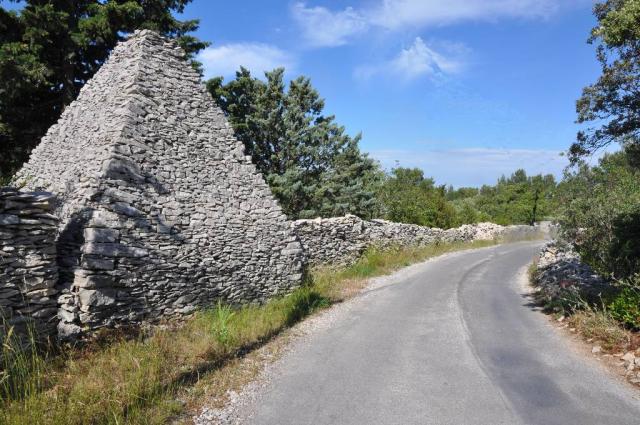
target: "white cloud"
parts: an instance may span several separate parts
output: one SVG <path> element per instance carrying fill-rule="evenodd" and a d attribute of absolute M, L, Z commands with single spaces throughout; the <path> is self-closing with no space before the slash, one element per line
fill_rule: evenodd
<path fill-rule="evenodd" d="M 355 71 L 355 77 L 359 79 L 366 79 L 378 74 L 388 74 L 408 80 L 424 76 L 432 79 L 438 76 L 449 75 L 458 73 L 463 69 L 465 57 L 469 50 L 461 44 L 441 43 L 441 51 L 436 51 L 432 45 L 427 45 L 420 37 L 416 37 L 411 46 L 403 49 L 392 59 L 387 62 L 360 66 Z"/>
<path fill-rule="evenodd" d="M 358 12 L 349 6 L 342 11 L 334 12 L 324 7 L 307 7 L 305 3 L 295 3 L 292 8 L 292 14 L 294 19 L 298 24 L 302 30 L 306 41 L 311 47 L 331 47 L 343 45 L 347 43 L 349 37 L 362 33 L 367 29 L 368 25 L 364 17 Z"/>
<path fill-rule="evenodd" d="M 392 29 L 399 29 L 407 25 L 422 27 L 444 25 L 473 20 L 493 21 L 503 18 L 545 18 L 550 16 L 559 9 L 559 2 L 555 0 L 383 0 L 382 4 L 368 11 L 367 14 L 369 21 L 376 25 Z"/>
<path fill-rule="evenodd" d="M 447 58 L 426 45 L 420 37 L 416 37 L 412 46 L 406 49 L 403 49 L 400 53 L 391 63 L 392 68 L 398 72 L 409 77 L 416 77 L 422 75 L 430 75 L 438 73 L 445 73 L 447 74 L 454 73 L 460 70 L 461 64 L 452 58 Z"/>
<path fill-rule="evenodd" d="M 529 19 L 546 19 L 564 8 L 585 4 L 591 4 L 593 0 L 384 0 L 379 0 L 374 3 L 370 2 L 368 7 L 357 9 L 348 7 L 343 10 L 335 11 L 319 6 L 311 7 L 302 2 L 295 3 L 291 9 L 292 16 L 299 26 L 309 45 L 313 47 L 326 47 L 339 46 L 347 43 L 351 37 L 362 34 L 373 27 L 383 28 L 391 30 L 406 30 L 407 26 L 418 28 L 449 25 L 465 21 L 485 21 L 492 22 L 504 19 L 524 18 Z"/>
<path fill-rule="evenodd" d="M 198 56 L 198 60 L 202 62 L 204 67 L 206 77 L 221 76 L 233 76 L 238 69 L 242 66 L 248 69 L 256 76 L 261 77 L 264 71 L 269 71 L 278 67 L 285 67 L 288 71 L 292 71 L 296 65 L 295 59 L 288 53 L 274 46 L 258 43 L 233 43 L 222 45 L 205 48 Z"/>
<path fill-rule="evenodd" d="M 439 184 L 452 184 L 457 187 L 466 186 L 478 186 L 484 184 L 494 184 L 501 175 L 509 175 L 519 168 L 525 169 L 528 174 L 552 174 L 559 178 L 563 170 L 568 164 L 567 158 L 560 155 L 562 151 L 556 150 L 512 149 L 490 148 L 461 148 L 457 149 L 429 150 L 420 151 L 412 150 L 380 150 L 371 152 L 371 156 L 380 161 L 385 168 L 389 169 L 398 165 L 406 167 L 418 167 L 424 170 L 427 176 L 434 177 Z"/>

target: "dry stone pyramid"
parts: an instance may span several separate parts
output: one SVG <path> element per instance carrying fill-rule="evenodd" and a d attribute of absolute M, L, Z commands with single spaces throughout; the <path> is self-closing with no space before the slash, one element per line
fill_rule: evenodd
<path fill-rule="evenodd" d="M 184 58 L 184 52 L 173 42 L 147 30 L 137 32 L 115 48 L 109 59 L 46 135 L 18 176 L 17 181 L 32 190 L 45 190 L 58 194 L 60 202 L 56 212 L 62 221 L 57 242 L 61 292 L 59 333 L 64 337 L 99 328 L 191 312 L 195 307 L 210 304 L 221 297 L 230 302 L 262 301 L 271 296 L 286 292 L 300 284 L 304 260 L 300 244 L 262 177 L 251 162 L 223 115 Z"/>

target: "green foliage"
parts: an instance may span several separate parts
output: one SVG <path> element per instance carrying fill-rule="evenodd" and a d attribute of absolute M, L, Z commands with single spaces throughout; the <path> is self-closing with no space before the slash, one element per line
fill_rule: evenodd
<path fill-rule="evenodd" d="M 230 342 L 230 336 L 229 323 L 234 315 L 234 311 L 230 306 L 223 304 L 219 301 L 217 305 L 213 310 L 214 320 L 212 323 L 212 332 L 215 336 L 218 342 L 224 346 L 228 345 Z"/>
<path fill-rule="evenodd" d="M 456 210 L 458 224 L 472 223 L 488 221 L 503 225 L 516 224 L 532 224 L 547 218 L 555 213 L 554 193 L 556 188 L 556 183 L 553 175 L 545 175 L 527 176 L 525 171 L 521 169 L 515 172 L 509 177 L 502 176 L 495 186 L 484 185 L 480 189 L 468 188 L 462 188 L 455 190 L 451 187 L 447 190 L 446 198 L 452 202 Z"/>
<path fill-rule="evenodd" d="M 628 327 L 634 329 L 640 329 L 640 288 L 636 286 L 625 286 L 615 297 L 607 307 L 611 316 Z"/>
<path fill-rule="evenodd" d="M 446 200 L 444 187 L 436 187 L 433 179 L 424 177 L 423 171 L 417 168 L 412 169 L 400 167 L 393 169 L 378 191 L 378 196 L 382 205 L 385 218 L 392 221 L 433 227 L 448 228 L 455 226 L 457 222 L 455 208 Z"/>
<path fill-rule="evenodd" d="M 577 140 L 570 148 L 571 159 L 575 164 L 581 157 L 591 153 L 598 149 L 615 142 L 627 147 L 634 165 L 640 166 L 640 104 L 639 100 L 640 71 L 640 0 L 607 0 L 594 6 L 594 13 L 599 23 L 592 31 L 589 42 L 597 44 L 597 56 L 602 68 L 602 74 L 595 83 L 585 88 L 581 97 L 577 102 L 578 123 L 591 123 L 591 126 L 578 133 Z"/>
<path fill-rule="evenodd" d="M 532 224 L 541 220 L 553 212 L 553 195 L 556 185 L 554 177 L 550 175 L 527 176 L 524 170 L 520 169 L 515 172 L 509 177 L 501 177 L 496 186 L 483 186 L 475 202 L 476 208 L 490 218 L 490 220 L 498 224 Z"/>
<path fill-rule="evenodd" d="M 640 271 L 640 171 L 630 164 L 629 157 L 625 152 L 605 155 L 600 161 L 598 166 L 591 167 L 583 163 L 575 171 L 568 171 L 559 187 L 557 195 L 562 229 L 567 238 L 576 242 L 576 247 L 584 260 L 602 274 L 619 279 L 628 277 Z"/>
<path fill-rule="evenodd" d="M 447 189 L 445 196 L 448 201 L 454 201 L 466 199 L 478 195 L 480 189 L 473 187 L 464 187 L 455 189 L 450 185 Z"/>
<path fill-rule="evenodd" d="M 66 106 L 76 98 L 82 86 L 91 78 L 104 62 L 112 48 L 127 34 L 136 29 L 153 29 L 166 36 L 175 38 L 191 57 L 208 44 L 187 34 L 198 28 L 198 20 L 179 21 L 171 13 L 182 13 L 190 0 L 107 0 L 47 1 L 27 0 L 20 11 L 9 11 L 0 6 L 0 175 L 5 177 L 12 174 L 26 159 L 50 126 L 55 123 Z M 200 64 L 193 62 L 198 70 Z"/>
<path fill-rule="evenodd" d="M 285 322 L 287 326 L 291 326 L 316 311 L 320 309 L 328 307 L 331 303 L 330 299 L 313 287 L 304 287 L 293 293 L 288 299 L 289 307 L 286 311 L 286 317 Z"/>
<path fill-rule="evenodd" d="M 207 86 L 214 98 L 227 115 L 239 139 L 244 143 L 247 152 L 266 179 L 286 214 L 292 218 L 311 218 L 319 216 L 339 216 L 349 213 L 370 219 L 376 215 L 378 207 L 373 191 L 382 177 L 379 165 L 359 150 L 360 134 L 353 138 L 346 134 L 344 128 L 335 123 L 334 117 L 323 115 L 324 101 L 312 86 L 309 78 L 299 77 L 290 82 L 287 90 L 284 80 L 284 68 L 265 73 L 266 82 L 253 77 L 247 69 L 241 68 L 236 74 L 236 78 L 224 84 L 222 78 L 215 78 L 208 81 Z"/>

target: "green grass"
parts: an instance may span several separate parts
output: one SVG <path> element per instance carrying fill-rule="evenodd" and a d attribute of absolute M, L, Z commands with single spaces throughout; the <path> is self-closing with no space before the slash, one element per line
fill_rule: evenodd
<path fill-rule="evenodd" d="M 441 244 L 418 248 L 397 248 L 386 250 L 370 250 L 353 266 L 341 269 L 321 268 L 312 271 L 307 283 L 287 296 L 274 299 L 263 305 L 250 305 L 235 309 L 220 303 L 213 307 L 198 312 L 177 329 L 155 329 L 152 334 L 144 334 L 132 339 L 121 338 L 82 349 L 71 349 L 51 357 L 31 351 L 21 351 L 13 338 L 5 339 L 0 391 L 0 424 L 155 424 L 164 423 L 183 409 L 183 404 L 176 400 L 202 378 L 212 375 L 226 364 L 262 345 L 284 330 L 318 310 L 350 297 L 366 284 L 367 278 L 388 273 L 405 266 L 451 251 L 495 245 L 495 241 L 479 241 L 471 243 Z"/>

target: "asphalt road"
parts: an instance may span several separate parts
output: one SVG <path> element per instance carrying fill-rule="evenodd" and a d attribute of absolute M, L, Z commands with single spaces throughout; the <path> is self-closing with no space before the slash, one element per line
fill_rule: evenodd
<path fill-rule="evenodd" d="M 375 287 L 353 301 L 347 312 L 330 326 L 314 332 L 279 362 L 275 376 L 252 408 L 250 423 L 263 425 L 346 424 L 545 424 L 640 424 L 640 404 L 633 391 L 615 379 L 591 360 L 571 349 L 570 344 L 524 296 L 520 274 L 531 261 L 541 243 L 526 242 L 451 254 L 414 267 L 407 276 Z"/>

